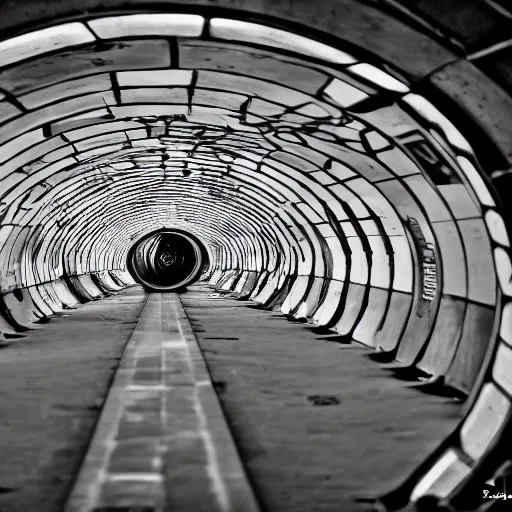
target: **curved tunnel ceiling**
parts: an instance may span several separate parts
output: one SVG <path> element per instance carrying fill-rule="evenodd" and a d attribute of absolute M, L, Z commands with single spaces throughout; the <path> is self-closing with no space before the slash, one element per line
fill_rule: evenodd
<path fill-rule="evenodd" d="M 217 287 L 352 338 L 468 393 L 473 388 L 471 406 L 455 434 L 397 491 L 382 499 L 392 510 L 429 494 L 456 499 L 472 480 L 497 469 L 489 465 L 477 471 L 510 413 L 510 381 L 505 372 L 511 359 L 509 239 L 500 196 L 480 158 L 481 150 L 435 102 L 413 77 L 354 47 L 312 34 L 286 30 L 273 20 L 248 22 L 222 12 L 206 16 L 191 12 L 98 14 L 54 24 L 0 41 L 0 288 L 3 292 L 0 331 L 10 336 L 80 300 L 96 298 L 133 282 L 126 268 L 127 255 L 135 240 L 163 228 L 188 232 L 204 243 L 210 264 L 202 278 Z M 503 147 L 496 143 L 493 150 L 505 162 Z M 486 147 L 491 147 L 496 138 L 492 133 Z"/>

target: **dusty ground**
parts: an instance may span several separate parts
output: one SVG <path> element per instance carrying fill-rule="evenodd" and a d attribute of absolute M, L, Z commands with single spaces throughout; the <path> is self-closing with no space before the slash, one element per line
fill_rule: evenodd
<path fill-rule="evenodd" d="M 144 293 L 137 286 L 101 301 L 88 303 L 71 312 L 70 316 L 57 318 L 22 339 L 0 351 L 0 512 L 60 512 L 70 486 L 79 467 L 95 425 L 101 406 L 124 346 L 130 335 L 143 305 Z"/>
<path fill-rule="evenodd" d="M 223 406 L 251 480 L 265 512 L 355 512 L 361 508 L 353 499 L 387 491 L 400 481 L 455 427 L 461 408 L 450 399 L 423 394 L 411 387 L 413 383 L 394 378 L 389 366 L 368 359 L 370 351 L 359 345 L 333 343 L 302 325 L 292 323 L 276 313 L 247 307 L 248 303 L 210 297 L 211 289 L 194 285 L 181 298 L 204 353 Z M 133 288 L 119 295 L 83 306 L 68 317 L 56 319 L 0 352 L 0 512 L 60 512 L 93 431 L 103 399 L 123 349 L 142 307 L 144 295 L 139 288 Z"/>
<path fill-rule="evenodd" d="M 420 462 L 457 423 L 461 407 L 448 398 L 426 395 L 411 387 L 413 383 L 391 377 L 390 365 L 378 364 L 367 357 L 370 351 L 360 345 L 346 345 L 330 342 L 300 324 L 291 323 L 275 313 L 247 307 L 243 302 L 209 297 L 212 291 L 204 287 L 194 286 L 181 298 L 204 353 L 223 406 L 248 472 L 261 502 L 268 512 L 353 512 L 364 507 L 352 499 L 390 490 Z"/>

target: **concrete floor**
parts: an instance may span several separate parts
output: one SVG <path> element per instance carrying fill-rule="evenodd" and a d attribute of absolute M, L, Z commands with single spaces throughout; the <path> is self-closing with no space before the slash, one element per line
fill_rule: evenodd
<path fill-rule="evenodd" d="M 136 286 L 101 301 L 86 304 L 65 317 L 59 317 L 31 332 L 26 337 L 0 351 L 0 512 L 60 512 L 89 442 L 102 404 L 127 340 L 132 331 L 145 299 L 143 291 Z"/>
<path fill-rule="evenodd" d="M 357 344 L 342 345 L 328 341 L 303 325 L 289 322 L 277 313 L 246 307 L 248 303 L 211 297 L 212 291 L 205 287 L 195 286 L 180 297 L 202 349 L 225 412 L 250 477 L 264 509 L 270 512 L 353 512 L 367 509 L 367 505 L 357 504 L 353 499 L 389 491 L 413 470 L 458 423 L 461 406 L 451 399 L 423 394 L 410 386 L 419 384 L 393 378 L 389 369 L 395 365 L 378 364 L 367 357 L 371 350 Z M 339 404 L 313 405 L 316 396 L 333 397 Z"/>
<path fill-rule="evenodd" d="M 303 325 L 289 322 L 278 313 L 247 307 L 249 303 L 218 297 L 208 288 L 196 284 L 180 297 L 202 349 L 229 424 L 263 510 L 269 512 L 354 512 L 367 507 L 354 503 L 354 499 L 388 491 L 401 481 L 455 426 L 460 416 L 460 405 L 450 399 L 421 393 L 411 387 L 414 383 L 396 379 L 389 370 L 392 365 L 379 364 L 367 358 L 371 351 L 357 344 L 338 344 L 316 334 Z M 85 305 L 67 317 L 55 319 L 0 352 L 0 512 L 60 512 L 87 447 L 118 361 L 143 305 L 144 295 L 140 288 L 132 288 L 106 300 Z"/>

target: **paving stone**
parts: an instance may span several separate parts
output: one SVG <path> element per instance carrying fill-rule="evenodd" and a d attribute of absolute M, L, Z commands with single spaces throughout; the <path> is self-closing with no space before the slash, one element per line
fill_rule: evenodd
<path fill-rule="evenodd" d="M 157 481 L 143 481 L 134 479 L 124 480 L 113 480 L 105 482 L 101 489 L 101 494 L 99 498 L 99 506 L 134 507 L 152 507 L 162 509 L 165 501 L 165 495 L 160 473 L 148 474 Z"/>

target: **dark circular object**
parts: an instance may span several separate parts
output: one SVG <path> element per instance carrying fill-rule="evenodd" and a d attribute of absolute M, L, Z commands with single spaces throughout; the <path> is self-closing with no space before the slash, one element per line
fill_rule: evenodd
<path fill-rule="evenodd" d="M 128 252 L 127 267 L 134 280 L 141 284 L 146 290 L 154 292 L 166 292 L 179 290 L 196 281 L 199 277 L 205 266 L 207 255 L 204 245 L 193 235 L 183 231 L 166 229 L 147 234 L 136 242 Z"/>

